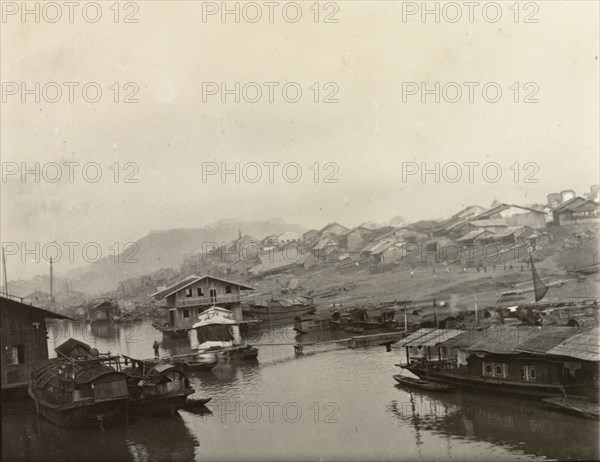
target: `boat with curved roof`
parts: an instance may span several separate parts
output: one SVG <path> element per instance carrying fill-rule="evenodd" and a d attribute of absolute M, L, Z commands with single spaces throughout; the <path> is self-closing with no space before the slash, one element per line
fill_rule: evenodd
<path fill-rule="evenodd" d="M 34 400 L 38 413 L 51 422 L 59 426 L 72 427 L 113 424 L 126 421 L 128 413 L 129 393 L 127 385 L 127 376 L 102 362 L 108 358 L 91 357 L 87 359 L 55 358 L 43 362 L 33 369 L 31 382 L 28 387 L 29 396 Z"/>

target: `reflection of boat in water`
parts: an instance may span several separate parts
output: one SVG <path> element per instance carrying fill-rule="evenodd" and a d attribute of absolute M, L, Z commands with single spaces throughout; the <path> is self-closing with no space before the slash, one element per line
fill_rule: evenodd
<path fill-rule="evenodd" d="M 392 377 L 401 385 L 402 385 L 427 391 L 443 392 L 447 392 L 452 390 L 455 388 L 452 386 L 447 384 L 439 383 L 432 382 L 416 378 L 407 377 L 400 374 L 397 374 Z"/>
<path fill-rule="evenodd" d="M 183 407 L 186 403 L 188 396 L 195 393 L 185 372 L 175 365 L 151 360 L 137 360 L 124 355 L 126 365 L 130 360 L 133 365 L 129 368 L 123 369 L 123 373 L 127 375 L 132 411 L 137 414 L 150 415 L 158 415 L 171 413 Z"/>
<path fill-rule="evenodd" d="M 292 297 L 251 303 L 249 307 L 246 311 L 247 314 L 260 320 L 269 320 L 273 321 L 292 320 L 296 317 L 312 314 L 317 310 L 311 298 L 303 296 L 294 296 Z"/>
<path fill-rule="evenodd" d="M 398 425 L 413 427 L 416 439 L 421 432 L 445 435 L 460 446 L 464 444 L 465 454 L 458 459 L 468 459 L 474 448 L 481 447 L 477 442 L 486 442 L 508 450 L 520 457 L 524 454 L 535 456 L 536 460 L 545 458 L 559 460 L 598 460 L 600 448 L 597 443 L 599 425 L 597 421 L 585 419 L 565 413 L 557 413 L 541 402 L 505 396 L 456 392 L 456 393 L 433 394 L 417 390 L 406 390 L 404 398 L 392 401 L 386 410 L 397 418 Z"/>
<path fill-rule="evenodd" d="M 242 345 L 239 324 L 233 317 L 232 312 L 228 309 L 217 307 L 212 307 L 198 315 L 199 321 L 193 325 L 189 331 L 190 347 L 198 353 L 210 353 L 218 355 L 219 358 L 227 360 L 241 360 L 256 359 L 258 355 L 258 350 L 250 345 Z"/>
<path fill-rule="evenodd" d="M 35 402 L 39 413 L 54 424 L 67 427 L 76 427 L 123 422 L 127 419 L 129 395 L 126 375 L 111 367 L 112 363 L 118 364 L 118 357 L 99 354 L 97 350 L 87 347 L 87 355 L 83 358 L 79 352 L 75 358 L 59 353 L 63 343 L 56 351 L 64 357 L 47 360 L 34 369 L 28 391 L 30 396 Z"/>

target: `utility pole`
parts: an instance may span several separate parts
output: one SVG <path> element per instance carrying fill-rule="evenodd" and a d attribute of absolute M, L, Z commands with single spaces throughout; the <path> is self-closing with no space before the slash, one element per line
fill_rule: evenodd
<path fill-rule="evenodd" d="M 476 323 L 478 323 L 478 314 L 477 297 L 475 293 L 474 295 L 474 299 L 475 317 Z"/>
<path fill-rule="evenodd" d="M 2 260 L 3 266 L 4 286 L 4 291 L 7 295 L 8 293 L 7 276 L 6 263 L 5 250 L 3 245 L 2 248 Z"/>

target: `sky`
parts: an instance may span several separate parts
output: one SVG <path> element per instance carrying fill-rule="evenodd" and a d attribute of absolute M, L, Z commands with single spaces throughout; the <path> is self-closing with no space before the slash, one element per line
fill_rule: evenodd
<path fill-rule="evenodd" d="M 501 16 L 492 8 L 474 10 L 471 22 L 467 6 L 458 1 L 461 17 L 445 3 L 428 2 L 429 9 L 440 8 L 439 23 L 433 15 L 409 14 L 422 2 L 360 1 L 278 3 L 271 23 L 266 3 L 227 2 L 228 8 L 241 12 L 221 17 L 221 2 L 144 1 L 119 4 L 117 22 L 113 2 L 99 2 L 102 17 L 93 23 L 97 11 L 76 9 L 70 22 L 68 7 L 58 1 L 61 14 L 40 4 L 39 23 L 33 14 L 21 16 L 21 2 L 4 2 L 0 34 L 2 95 L 0 148 L 2 157 L 1 242 L 18 244 L 17 255 L 10 255 L 11 278 L 27 278 L 44 271 L 24 250 L 52 242 L 98 243 L 106 256 L 110 246 L 137 240 L 152 230 L 201 227 L 227 217 L 248 220 L 278 218 L 310 228 L 337 221 L 351 227 L 367 220 L 382 223 L 399 214 L 410 221 L 448 217 L 466 205 L 489 206 L 494 199 L 520 204 L 544 203 L 547 194 L 571 188 L 582 195 L 598 180 L 598 16 L 599 2 L 521 2 L 517 12 L 510 2 L 499 2 Z M 23 169 L 36 170 L 40 173 L 22 176 Z"/>

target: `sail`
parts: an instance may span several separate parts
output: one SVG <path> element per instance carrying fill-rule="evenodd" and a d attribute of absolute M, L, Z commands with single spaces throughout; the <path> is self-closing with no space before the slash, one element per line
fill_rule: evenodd
<path fill-rule="evenodd" d="M 534 265 L 532 257 L 530 257 L 531 268 L 532 268 L 533 283 L 535 295 L 535 302 L 542 300 L 546 294 L 548 290 L 548 286 L 542 281 L 537 272 Z"/>

